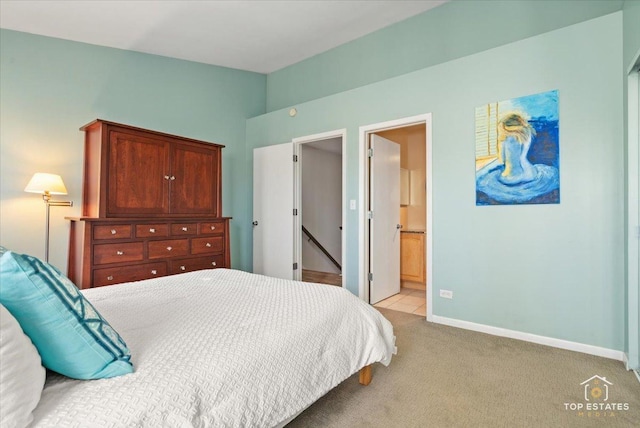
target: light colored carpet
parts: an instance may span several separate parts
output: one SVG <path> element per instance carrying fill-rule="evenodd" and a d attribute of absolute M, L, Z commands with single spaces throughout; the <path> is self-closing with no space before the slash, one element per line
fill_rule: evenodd
<path fill-rule="evenodd" d="M 640 383 L 632 372 L 626 371 L 622 362 L 515 340 L 429 323 L 419 316 L 380 308 L 381 312 L 393 323 L 397 341 L 398 353 L 387 368 L 378 363 L 373 366 L 373 382 L 367 387 L 359 385 L 356 374 L 328 393 L 289 424 L 287 428 L 308 427 L 395 427 L 399 428 L 428 427 L 640 427 Z M 565 410 L 565 403 L 586 404 L 582 382 L 596 375 L 610 381 L 608 401 L 591 397 L 591 402 L 628 404 L 629 410 L 602 412 Z"/>

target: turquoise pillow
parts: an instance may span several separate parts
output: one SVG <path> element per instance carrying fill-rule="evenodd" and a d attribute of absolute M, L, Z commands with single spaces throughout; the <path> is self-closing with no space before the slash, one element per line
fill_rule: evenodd
<path fill-rule="evenodd" d="M 34 257 L 7 251 L 0 258 L 0 301 L 18 321 L 24 331 L 31 339 L 40 354 L 44 366 L 68 377 L 79 379 L 94 379 L 114 377 L 133 372 L 129 350 L 120 336 L 84 297 L 73 283 L 54 267 Z"/>

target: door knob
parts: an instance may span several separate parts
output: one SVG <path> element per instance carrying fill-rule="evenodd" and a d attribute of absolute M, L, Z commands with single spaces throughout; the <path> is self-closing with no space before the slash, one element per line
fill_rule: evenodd
<path fill-rule="evenodd" d="M 397 224 L 396 228 L 398 229 L 402 229 L 403 226 L 401 224 Z"/>
<path fill-rule="evenodd" d="M 258 221 L 253 221 L 252 224 L 253 226 L 257 226 L 258 225 Z"/>

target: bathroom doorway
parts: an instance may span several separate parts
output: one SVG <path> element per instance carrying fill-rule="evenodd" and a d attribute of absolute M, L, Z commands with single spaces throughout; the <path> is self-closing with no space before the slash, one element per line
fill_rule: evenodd
<path fill-rule="evenodd" d="M 414 313 L 429 318 L 431 313 L 430 290 L 432 247 L 430 232 L 431 218 L 431 197 L 430 114 L 401 120 L 361 127 L 361 149 L 364 173 L 361 182 L 361 189 L 363 212 L 361 227 L 364 238 L 362 243 L 361 262 L 362 271 L 361 294 L 367 302 L 391 309 Z M 379 138 L 394 143 L 399 147 L 398 180 L 400 198 L 395 208 L 397 212 L 397 225 L 385 219 L 390 224 L 374 226 L 381 218 L 376 211 L 381 207 L 374 202 L 382 197 L 376 189 L 376 174 L 375 158 L 377 149 L 369 150 Z M 399 286 L 390 296 L 380 299 L 379 287 L 389 288 L 387 277 L 378 273 L 380 260 L 385 260 L 384 266 L 398 265 L 397 278 Z M 376 236 L 385 228 L 389 229 L 388 238 Z M 375 281 L 381 278 L 386 282 L 382 286 Z M 393 229 L 397 229 L 397 234 L 392 234 Z M 384 268 L 382 273 L 388 275 Z M 395 205 L 395 201 L 387 205 Z"/>

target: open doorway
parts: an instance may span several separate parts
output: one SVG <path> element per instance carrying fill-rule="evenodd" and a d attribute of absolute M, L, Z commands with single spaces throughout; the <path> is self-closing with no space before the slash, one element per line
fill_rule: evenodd
<path fill-rule="evenodd" d="M 302 281 L 322 283 L 341 286 L 342 282 L 342 187 L 342 138 L 337 137 L 329 139 L 302 143 L 299 152 L 301 196 L 300 201 L 301 252 Z"/>
<path fill-rule="evenodd" d="M 362 235 L 360 256 L 360 296 L 369 303 L 416 314 L 430 318 L 431 310 L 430 287 L 432 251 L 431 226 L 431 118 L 429 114 L 399 120 L 375 124 L 360 128 L 361 174 L 360 189 L 362 213 L 360 224 Z M 397 202 L 392 190 L 386 189 L 380 183 L 388 183 L 395 175 L 392 187 L 398 186 L 399 198 Z M 378 146 L 382 146 L 384 161 L 376 158 L 379 151 Z M 386 146 L 393 151 L 393 145 L 398 146 L 397 155 L 387 151 Z M 382 168 L 379 164 L 389 164 Z"/>
<path fill-rule="evenodd" d="M 294 148 L 297 160 L 295 186 L 297 216 L 294 217 L 294 236 L 296 259 L 299 263 L 295 278 L 304 281 L 343 286 L 344 210 L 345 166 L 343 153 L 345 140 L 343 131 L 321 134 L 294 139 Z"/>
<path fill-rule="evenodd" d="M 418 124 L 377 132 L 375 134 L 399 144 L 400 148 L 400 175 L 401 179 L 400 220 L 401 227 L 400 246 L 400 278 L 401 288 L 426 291 L 426 264 L 425 247 L 426 221 L 426 126 L 423 122 Z M 411 294 L 408 290 L 405 294 Z"/>

